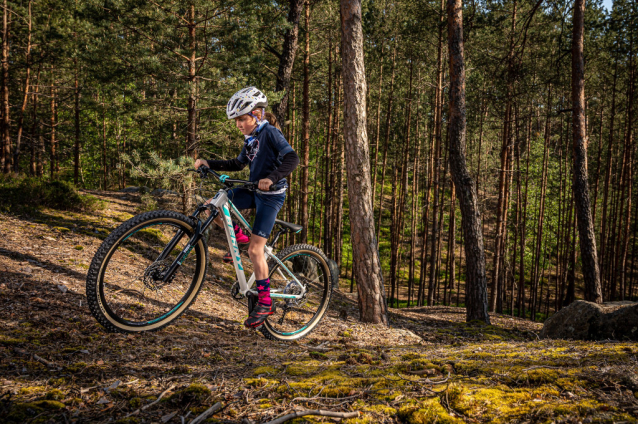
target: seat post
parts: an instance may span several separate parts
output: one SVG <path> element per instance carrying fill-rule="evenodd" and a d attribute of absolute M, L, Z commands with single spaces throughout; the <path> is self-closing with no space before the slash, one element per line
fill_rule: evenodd
<path fill-rule="evenodd" d="M 275 247 L 274 246 L 278 240 L 279 237 L 286 232 L 288 231 L 278 226 L 278 230 L 275 235 L 273 239 L 269 244 L 268 242 L 268 246 L 273 247 Z"/>

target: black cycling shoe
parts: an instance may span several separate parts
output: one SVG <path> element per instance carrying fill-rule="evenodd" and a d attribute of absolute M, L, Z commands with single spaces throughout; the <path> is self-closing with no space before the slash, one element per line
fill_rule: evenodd
<path fill-rule="evenodd" d="M 273 305 L 265 305 L 258 302 L 250 313 L 249 317 L 245 320 L 244 325 L 248 328 L 256 328 L 262 325 L 265 320 L 274 313 Z"/>
<path fill-rule="evenodd" d="M 233 262 L 232 256 L 229 250 L 224 256 L 222 260 L 224 261 L 222 262 L 229 264 Z"/>

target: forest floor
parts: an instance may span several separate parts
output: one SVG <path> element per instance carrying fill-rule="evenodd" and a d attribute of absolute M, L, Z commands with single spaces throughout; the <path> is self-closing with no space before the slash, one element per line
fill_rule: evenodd
<path fill-rule="evenodd" d="M 246 313 L 228 294 L 233 268 L 217 262 L 208 272 L 209 283 L 191 309 L 173 325 L 158 332 L 133 335 L 107 333 L 88 312 L 85 294 L 86 271 L 102 239 L 115 227 L 136 213 L 137 196 L 114 192 L 90 192 L 108 203 L 106 209 L 88 214 L 44 209 L 30 217 L 0 216 L 0 422 L 58 423 L 103 422 L 136 423 L 188 423 L 218 401 L 224 406 L 208 422 L 264 423 L 295 410 L 359 411 L 361 415 L 344 423 L 452 423 L 456 422 L 543 423 L 637 422 L 638 412 L 638 344 L 614 341 L 592 342 L 542 340 L 538 337 L 542 324 L 500 315 L 491 315 L 492 325 L 464 322 L 465 310 L 444 306 L 391 310 L 391 326 L 359 324 L 355 296 L 336 290 L 329 313 L 318 329 L 305 339 L 291 343 L 272 342 L 241 325 Z M 296 422 L 335 422 L 334 418 L 306 416 Z M 211 247 L 211 253 L 222 254 L 221 245 Z"/>

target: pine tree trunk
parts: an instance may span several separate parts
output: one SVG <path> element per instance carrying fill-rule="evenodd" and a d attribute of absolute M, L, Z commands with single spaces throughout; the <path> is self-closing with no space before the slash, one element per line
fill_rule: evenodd
<path fill-rule="evenodd" d="M 332 34 L 330 33 L 329 37 L 328 60 L 328 83 L 327 88 L 328 110 L 328 120 L 327 131 L 325 139 L 323 167 L 323 203 L 324 209 L 322 215 L 322 224 L 320 228 L 323 230 L 323 248 L 326 254 L 330 256 L 328 251 L 330 242 L 328 213 L 331 199 L 329 182 L 330 174 L 331 142 L 333 121 L 332 108 L 332 94 L 333 90 L 332 79 Z"/>
<path fill-rule="evenodd" d="M 41 70 L 41 66 L 40 64 L 38 71 L 35 81 L 34 87 L 35 87 L 34 91 L 32 94 L 32 101 L 33 105 L 32 112 L 32 120 L 30 148 L 30 165 L 29 167 L 30 175 L 35 176 L 37 171 L 36 157 L 37 145 L 36 139 L 38 122 L 37 113 L 37 108 L 39 85 Z"/>
<path fill-rule="evenodd" d="M 35 163 L 36 165 L 36 176 L 41 177 L 43 176 L 44 170 L 43 158 L 45 150 L 43 121 L 38 118 L 38 133 Z"/>
<path fill-rule="evenodd" d="M 450 205 L 450 217 L 448 241 L 448 248 L 446 270 L 446 276 L 447 280 L 446 285 L 446 294 L 449 289 L 449 297 L 444 296 L 444 304 L 449 305 L 451 304 L 452 291 L 454 290 L 454 284 L 456 276 L 455 271 L 455 240 L 456 236 L 455 209 L 456 197 L 454 183 L 452 183 Z"/>
<path fill-rule="evenodd" d="M 601 243 L 599 263 L 599 267 L 601 279 L 601 284 L 604 285 L 605 281 L 604 276 L 607 268 L 605 263 L 606 251 L 607 230 L 608 218 L 607 219 L 609 188 L 612 171 L 612 166 L 614 139 L 614 130 L 616 99 L 616 86 L 618 70 L 618 59 L 615 59 L 614 76 L 612 86 L 612 100 L 609 127 L 609 136 L 606 162 L 605 181 L 603 195 L 603 210 L 602 214 L 600 239 Z"/>
<path fill-rule="evenodd" d="M 275 53 L 279 60 L 279 64 L 275 88 L 275 92 L 285 91 L 285 93 L 280 103 L 272 107 L 273 113 L 283 129 L 286 124 L 284 119 L 288 105 L 289 87 L 297 50 L 298 46 L 299 26 L 302 10 L 306 1 L 304 0 L 290 0 L 287 20 L 290 26 L 284 36 L 283 48 L 281 54 L 269 48 L 270 51 Z"/>
<path fill-rule="evenodd" d="M 410 250 L 409 273 L 407 304 L 409 308 L 411 305 L 413 294 L 416 263 L 416 248 L 417 232 L 418 210 L 419 177 L 420 155 L 420 148 L 421 142 L 420 138 L 419 123 L 420 118 L 419 107 L 420 96 L 417 97 L 415 128 L 415 149 L 413 161 L 412 194 L 411 228 L 410 233 Z M 420 72 L 418 72 L 417 82 L 418 88 L 416 91 L 420 93 Z"/>
<path fill-rule="evenodd" d="M 430 262 L 427 301 L 427 305 L 433 305 L 435 292 L 435 281 L 438 249 L 437 251 L 439 232 L 438 221 L 440 181 L 439 182 L 442 135 L 442 106 L 443 54 L 443 24 L 439 24 L 437 59 L 437 80 L 435 100 L 434 128 L 436 144 L 433 162 L 433 192 L 434 196 L 433 203 L 433 219 L 430 255 Z M 441 14 L 440 20 L 444 23 L 445 0 L 441 0 L 440 6 Z"/>
<path fill-rule="evenodd" d="M 382 178 L 381 180 L 378 219 L 378 223 L 376 233 L 377 244 L 380 235 L 383 207 L 385 178 L 387 163 L 387 157 L 389 142 L 392 112 L 394 84 L 395 80 L 396 45 L 396 43 L 393 49 L 390 88 L 388 99 L 388 106 L 386 116 L 386 128 L 384 140 L 384 149 L 382 171 Z M 373 198 L 373 206 L 374 204 L 374 196 Z"/>
<path fill-rule="evenodd" d="M 57 153 L 56 127 L 57 125 L 57 108 L 55 82 L 53 72 L 53 68 L 51 68 L 51 81 L 50 94 L 51 98 L 50 100 L 51 114 L 50 118 L 51 128 L 50 138 L 51 156 L 50 176 L 51 180 L 53 180 L 59 168 Z"/>
<path fill-rule="evenodd" d="M 628 169 L 628 174 L 626 179 L 627 193 L 625 200 L 627 212 L 623 232 L 623 241 L 621 251 L 621 258 L 619 270 L 620 272 L 620 300 L 625 300 L 625 296 L 627 271 L 627 259 L 629 244 L 631 220 L 633 187 L 633 167 L 634 163 L 633 159 L 634 155 L 633 132 L 634 93 L 635 87 L 635 70 L 633 44 L 633 33 L 630 42 L 629 79 L 629 84 L 627 109 L 627 126 L 625 147 L 627 158 L 626 160 Z"/>
<path fill-rule="evenodd" d="M 78 73 L 79 73 L 77 59 L 76 57 L 74 60 L 74 123 L 75 130 L 74 151 L 74 182 L 77 187 L 79 180 L 80 144 L 80 108 L 79 104 L 80 100 L 80 93 Z"/>
<path fill-rule="evenodd" d="M 105 103 L 102 103 L 102 151 L 103 167 L 102 171 L 103 177 L 103 190 L 106 191 L 108 186 L 107 156 L 106 133 L 105 107 Z"/>
<path fill-rule="evenodd" d="M 190 57 L 188 61 L 188 80 L 189 94 L 187 108 L 187 112 L 188 116 L 185 155 L 197 160 L 198 155 L 196 116 L 197 112 L 196 105 L 197 94 L 196 79 L 196 34 L 197 23 L 195 21 L 195 7 L 192 3 L 189 8 L 188 30 L 189 34 L 189 43 Z"/>
<path fill-rule="evenodd" d="M 390 236 L 390 253 L 391 257 L 390 274 L 390 307 L 394 306 L 396 299 L 397 270 L 398 262 L 398 236 L 400 223 L 398 209 L 399 198 L 398 193 L 400 162 L 399 161 L 401 151 L 395 152 L 395 160 L 393 169 L 392 190 L 391 199 L 392 197 Z"/>
<path fill-rule="evenodd" d="M 506 170 L 509 159 L 511 140 L 511 126 L 514 90 L 514 56 L 517 7 L 517 1 L 515 0 L 513 6 L 511 22 L 510 39 L 510 44 L 508 56 L 507 92 L 503 130 L 503 136 L 501 148 L 501 160 L 499 177 L 498 196 L 498 203 L 496 215 L 497 220 L 496 227 L 493 270 L 490 291 L 490 298 L 489 307 L 490 311 L 496 311 L 497 300 L 500 296 L 499 291 L 499 283 L 501 268 L 503 246 L 505 242 L 504 230 L 507 213 L 506 203 L 507 183 L 507 179 Z"/>
<path fill-rule="evenodd" d="M 363 322 L 380 323 L 388 324 L 383 279 L 374 231 L 374 225 L 368 142 L 366 128 L 367 123 L 365 113 L 366 109 L 365 98 L 366 89 L 361 8 L 361 0 L 341 0 L 342 46 L 342 53 L 344 96 L 344 134 L 347 166 L 348 192 L 350 209 L 351 229 L 354 260 L 354 272 L 357 283 L 358 298 L 360 317 Z"/>
<path fill-rule="evenodd" d="M 520 248 L 519 280 L 518 307 L 518 317 L 525 317 L 525 299 L 526 295 L 525 290 L 525 271 L 524 262 L 526 242 L 527 220 L 527 211 L 529 192 L 528 188 L 529 184 L 529 169 L 530 159 L 531 141 L 529 135 L 530 129 L 526 140 L 527 148 L 525 186 L 525 193 L 523 202 L 523 220 L 521 229 Z"/>
<path fill-rule="evenodd" d="M 337 263 L 340 270 L 342 261 L 343 229 L 343 210 L 344 188 L 344 175 L 343 171 L 344 165 L 344 157 L 345 155 L 342 137 L 340 135 L 338 142 L 338 150 L 337 159 L 338 163 L 337 178 L 337 191 L 336 196 L 337 200 L 336 223 L 336 232 L 334 253 L 334 259 Z"/>
<path fill-rule="evenodd" d="M 577 213 L 583 276 L 585 288 L 585 299 L 597 303 L 603 303 L 593 222 L 592 218 L 588 183 L 587 166 L 587 138 L 585 124 L 584 105 L 585 101 L 583 45 L 585 0 L 575 0 L 574 7 L 574 18 L 572 48 L 572 101 L 573 111 L 572 115 L 573 121 L 572 125 L 574 158 L 574 194 Z"/>
<path fill-rule="evenodd" d="M 309 154 L 310 122 L 309 75 L 310 45 L 310 31 L 309 27 L 310 9 L 310 5 L 309 0 L 305 0 L 305 43 L 304 66 L 303 103 L 302 140 L 301 173 L 302 171 L 300 189 L 302 194 L 300 207 L 301 213 L 301 224 L 303 228 L 300 235 L 300 243 L 307 243 L 308 227 L 308 208 Z"/>
<path fill-rule="evenodd" d="M 28 30 L 27 41 L 27 45 L 25 55 L 26 68 L 25 73 L 24 93 L 20 110 L 20 114 L 18 120 L 18 126 L 15 149 L 13 159 L 13 169 L 15 173 L 20 173 L 19 163 L 24 121 L 24 115 L 28 101 L 31 64 L 31 49 L 32 27 L 32 8 L 31 10 L 32 1 L 29 0 L 28 5 L 28 19 L 27 26 Z"/>
<path fill-rule="evenodd" d="M 602 145 L 603 137 L 604 109 L 604 102 L 601 102 L 600 109 L 600 120 L 598 142 L 597 156 L 596 167 L 596 179 L 594 183 L 594 189 L 592 211 L 592 215 L 594 223 L 596 222 L 596 215 L 598 194 L 600 175 L 600 170 L 602 161 L 602 157 L 603 143 Z"/>
<path fill-rule="evenodd" d="M 429 141 L 427 144 L 427 151 L 428 160 L 424 162 L 425 169 L 423 173 L 424 185 L 423 203 L 422 224 L 422 232 L 423 230 L 421 256 L 420 261 L 421 265 L 417 298 L 417 306 L 423 306 L 427 300 L 426 287 L 428 275 L 426 256 L 429 243 L 428 234 L 428 230 L 430 211 L 430 202 L 431 190 L 433 182 L 435 147 L 436 144 L 434 132 L 435 122 L 435 116 L 433 116 L 432 123 L 429 134 Z M 434 87 L 432 96 L 435 100 L 436 106 L 436 87 Z M 427 120 L 425 132 L 427 133 Z"/>
<path fill-rule="evenodd" d="M 372 178 L 372 195 L 373 203 L 375 198 L 376 194 L 377 172 L 378 160 L 379 147 L 380 133 L 380 118 L 382 94 L 383 82 L 383 60 L 380 66 L 379 93 L 377 108 L 376 121 L 375 144 L 374 163 L 373 167 Z"/>
<path fill-rule="evenodd" d="M 448 38 L 450 65 L 449 136 L 449 156 L 451 173 L 455 186 L 460 205 L 467 266 L 466 275 L 466 321 L 479 320 L 489 323 L 486 273 L 485 268 L 485 256 L 481 226 L 480 214 L 474 182 L 469 174 L 466 163 L 466 140 L 465 76 L 463 34 L 462 0 L 448 0 L 447 6 L 448 22 Z"/>
<path fill-rule="evenodd" d="M 8 13 L 7 0 L 4 0 L 3 15 L 2 51 L 2 82 L 3 80 L 2 91 L 2 154 L 1 163 L 4 173 L 9 173 L 12 167 L 11 154 L 10 121 L 9 84 L 9 50 L 10 46 L 9 39 L 10 35 L 9 30 L 9 18 Z"/>

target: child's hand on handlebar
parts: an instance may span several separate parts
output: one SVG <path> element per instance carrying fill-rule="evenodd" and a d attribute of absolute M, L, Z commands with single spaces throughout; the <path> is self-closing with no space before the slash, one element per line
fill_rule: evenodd
<path fill-rule="evenodd" d="M 209 167 L 207 162 L 206 160 L 198 159 L 195 162 L 194 166 L 197 170 L 198 169 L 202 166 L 206 167 L 207 168 Z"/>
<path fill-rule="evenodd" d="M 264 191 L 268 191 L 270 190 L 270 186 L 274 184 L 270 179 L 266 178 L 259 180 L 258 186 L 259 190 Z"/>

